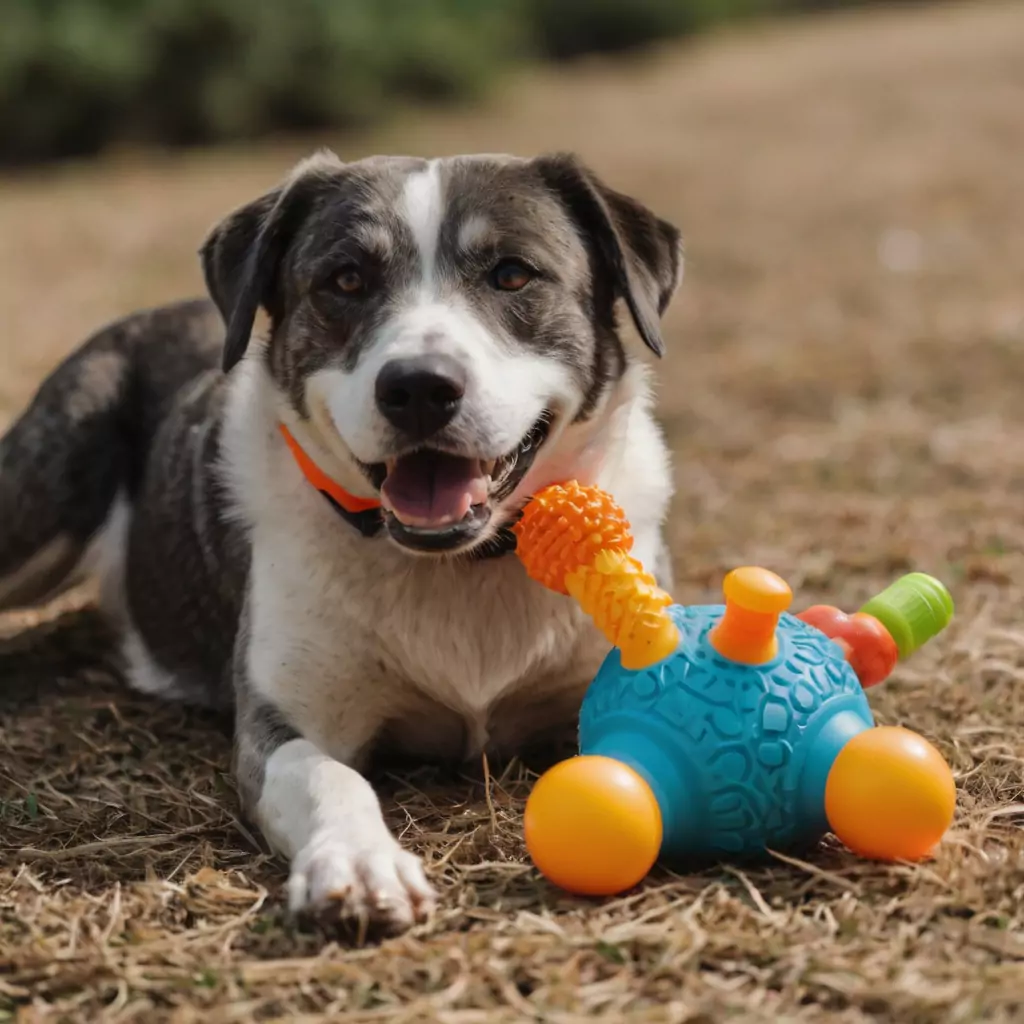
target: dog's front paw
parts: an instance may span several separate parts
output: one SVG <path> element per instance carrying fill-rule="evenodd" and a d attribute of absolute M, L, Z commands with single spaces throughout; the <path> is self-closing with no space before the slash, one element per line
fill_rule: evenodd
<path fill-rule="evenodd" d="M 346 919 L 372 929 L 393 933 L 402 931 L 428 916 L 435 904 L 435 893 L 426 878 L 420 858 L 403 850 L 389 833 L 371 843 L 338 830 L 325 830 L 316 834 L 294 859 L 288 884 L 290 909 L 295 913 L 315 916 L 320 919 Z"/>

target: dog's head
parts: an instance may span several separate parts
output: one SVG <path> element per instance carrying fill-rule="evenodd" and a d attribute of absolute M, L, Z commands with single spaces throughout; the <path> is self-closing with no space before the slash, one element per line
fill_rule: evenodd
<path fill-rule="evenodd" d="M 423 552 L 461 552 L 487 543 L 523 502 L 535 472 L 574 428 L 606 413 L 607 398 L 626 370 L 627 358 L 616 328 L 615 305 L 622 299 L 645 345 L 662 354 L 659 320 L 681 277 L 679 232 L 635 201 L 606 187 L 573 157 L 560 155 L 529 160 L 499 155 L 430 160 L 385 157 L 344 164 L 328 153 L 302 163 L 283 185 L 223 220 L 201 249 L 207 285 L 227 324 L 224 365 L 228 371 L 243 357 L 261 306 L 272 323 L 263 358 L 288 412 L 332 457 L 328 470 L 355 494 L 380 495 L 389 536 L 405 548 Z"/>

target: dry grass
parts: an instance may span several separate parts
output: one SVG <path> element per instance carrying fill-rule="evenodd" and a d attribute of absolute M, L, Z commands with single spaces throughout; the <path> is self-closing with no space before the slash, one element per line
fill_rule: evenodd
<path fill-rule="evenodd" d="M 911 565 L 946 577 L 959 604 L 955 626 L 872 697 L 881 721 L 908 723 L 933 738 L 955 766 L 961 798 L 955 829 L 932 863 L 880 869 L 827 845 L 810 862 L 652 879 L 628 898 L 591 904 L 550 892 L 525 863 L 518 822 L 527 780 L 516 768 L 490 784 L 490 805 L 478 779 L 406 778 L 389 782 L 391 817 L 409 845 L 425 852 L 444 899 L 437 921 L 382 948 L 351 948 L 293 930 L 281 913 L 282 870 L 238 820 L 227 774 L 227 723 L 127 694 L 112 675 L 99 623 L 77 606 L 0 622 L 2 850 L 0 908 L 0 1019 L 163 1022 L 266 1020 L 440 1022 L 809 1020 L 979 1021 L 1024 1019 L 1024 629 L 1020 624 L 1024 554 L 1024 191 L 1024 9 L 976 3 L 961 8 L 844 18 L 709 41 L 630 67 L 584 66 L 569 74 L 516 81 L 485 111 L 419 119 L 376 139 L 342 140 L 342 151 L 578 148 L 604 173 L 686 227 L 690 254 L 689 282 L 668 326 L 671 356 L 662 372 L 661 411 L 676 448 L 679 493 L 671 528 L 682 600 L 713 599 L 722 572 L 741 561 L 768 563 L 791 579 L 804 603 L 823 598 L 852 605 Z M 5 182 L 0 193 L 0 305 L 4 318 L 0 419 L 9 418 L 41 374 L 89 328 L 125 309 L 199 288 L 193 250 L 211 220 L 279 175 L 294 149 L 277 148 L 122 162 Z"/>

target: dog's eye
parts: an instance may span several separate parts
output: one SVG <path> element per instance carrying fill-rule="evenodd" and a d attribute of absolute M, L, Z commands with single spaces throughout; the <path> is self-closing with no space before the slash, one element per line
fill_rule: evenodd
<path fill-rule="evenodd" d="M 333 282 L 338 291 L 347 295 L 354 295 L 364 290 L 365 286 L 365 282 L 361 273 L 354 267 L 345 267 L 335 275 Z"/>
<path fill-rule="evenodd" d="M 507 258 L 499 261 L 492 270 L 490 276 L 491 283 L 496 289 L 506 291 L 518 291 L 527 285 L 535 276 L 534 272 L 523 263 L 515 259 Z"/>

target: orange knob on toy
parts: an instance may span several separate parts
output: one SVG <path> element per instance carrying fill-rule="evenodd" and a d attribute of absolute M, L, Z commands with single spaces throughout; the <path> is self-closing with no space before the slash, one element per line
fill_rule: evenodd
<path fill-rule="evenodd" d="M 576 756 L 553 767 L 538 780 L 528 800 L 524 816 L 525 842 L 534 864 L 549 881 L 565 890 L 582 895 L 614 895 L 632 887 L 644 879 L 659 855 L 662 839 L 662 817 L 656 798 L 646 781 L 626 764 L 602 755 Z"/>
<path fill-rule="evenodd" d="M 919 735 L 904 728 L 878 726 L 861 732 L 848 741 L 836 758 L 826 781 L 825 808 L 830 826 L 840 840 L 857 855 L 878 860 L 918 860 L 930 854 L 952 822 L 955 806 L 955 784 L 949 767 L 937 749 Z"/>
<path fill-rule="evenodd" d="M 752 665 L 763 664 L 775 658 L 778 652 L 776 629 L 780 615 L 791 605 L 792 591 L 786 582 L 774 573 L 762 568 L 749 566 L 735 569 L 726 576 L 723 585 L 726 608 L 720 623 L 710 631 L 709 639 L 714 648 L 724 657 L 735 662 Z"/>

